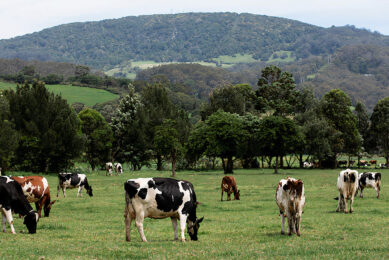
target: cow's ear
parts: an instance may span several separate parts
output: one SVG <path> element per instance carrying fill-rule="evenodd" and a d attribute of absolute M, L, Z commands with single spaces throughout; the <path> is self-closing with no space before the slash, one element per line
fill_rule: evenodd
<path fill-rule="evenodd" d="M 202 203 L 197 201 L 196 203 L 195 201 L 195 205 L 201 205 Z"/>
<path fill-rule="evenodd" d="M 53 205 L 57 200 L 53 200 L 55 201 L 51 201 L 49 204 L 49 205 Z"/>
<path fill-rule="evenodd" d="M 204 217 L 201 218 L 196 220 L 197 225 L 198 224 L 202 222 L 204 218 Z"/>

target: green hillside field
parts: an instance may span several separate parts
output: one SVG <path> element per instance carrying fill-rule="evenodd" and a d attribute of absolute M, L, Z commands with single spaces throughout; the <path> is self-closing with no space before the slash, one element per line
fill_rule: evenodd
<path fill-rule="evenodd" d="M 53 93 L 61 95 L 63 98 L 67 100 L 69 104 L 72 104 L 78 102 L 82 103 L 87 106 L 91 107 L 98 103 L 102 103 L 119 98 L 119 95 L 111 93 L 105 90 L 92 88 L 75 86 L 69 85 L 46 85 L 46 88 Z M 8 88 L 16 89 L 16 84 L 12 83 L 0 82 L 0 90 L 10 89 Z"/>
<path fill-rule="evenodd" d="M 133 172 L 125 165 L 123 174 L 119 176 L 106 176 L 104 171 L 89 172 L 85 169 L 89 183 L 93 189 L 93 197 L 89 197 L 83 189 L 81 198 L 76 196 L 77 189 L 66 190 L 66 198 L 60 193 L 59 199 L 55 196 L 58 179 L 55 174 L 45 176 L 49 183 L 52 199 L 58 199 L 53 206 L 49 217 L 41 218 L 37 227 L 37 234 L 29 235 L 22 219 L 14 215 L 14 223 L 17 234 L 12 235 L 7 222 L 6 233 L 0 232 L 2 247 L 0 258 L 15 259 L 385 259 L 389 257 L 388 188 L 389 182 L 389 169 L 380 169 L 383 177 L 381 195 L 377 200 L 374 189 L 365 189 L 364 198 L 356 197 L 352 214 L 336 213 L 337 202 L 333 198 L 338 196 L 336 182 L 340 169 L 323 170 L 319 169 L 286 169 L 275 175 L 271 169 L 236 170 L 234 174 L 241 195 L 238 201 L 221 201 L 221 181 L 224 175 L 221 170 L 203 172 L 183 171 L 177 173 L 177 178 L 187 180 L 193 183 L 197 198 L 201 203 L 197 209 L 197 217 L 205 216 L 198 233 L 198 241 L 191 241 L 185 231 L 187 242 L 173 241 L 174 233 L 170 219 L 145 219 L 144 224 L 144 233 L 149 242 L 142 243 L 134 221 L 131 226 L 131 242 L 125 242 L 125 231 L 123 214 L 125 203 L 123 183 L 128 179 L 142 177 L 169 177 L 171 172 L 144 168 L 140 171 Z M 281 223 L 278 208 L 275 201 L 276 187 L 280 179 L 289 176 L 304 180 L 306 202 L 301 224 L 301 237 L 281 235 Z M 6 172 L 11 175 L 27 175 L 32 174 L 25 172 Z"/>

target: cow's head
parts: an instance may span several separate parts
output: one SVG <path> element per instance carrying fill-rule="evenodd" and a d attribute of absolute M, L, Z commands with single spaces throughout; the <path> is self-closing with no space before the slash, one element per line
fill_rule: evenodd
<path fill-rule="evenodd" d="M 240 200 L 240 190 L 237 190 L 237 191 L 234 195 L 235 200 Z"/>
<path fill-rule="evenodd" d="M 203 216 L 202 218 L 198 219 L 194 222 L 189 221 L 187 230 L 189 235 L 191 239 L 192 240 L 197 241 L 198 239 L 197 235 L 200 225 L 201 221 L 202 222 L 204 218 Z"/>
<path fill-rule="evenodd" d="M 93 195 L 92 191 L 92 187 L 90 185 L 89 188 L 87 190 L 87 194 L 92 197 Z"/>
<path fill-rule="evenodd" d="M 35 211 L 31 211 L 25 216 L 24 221 L 24 223 L 26 226 L 30 234 L 32 234 L 36 233 L 36 229 L 38 220 L 39 220 L 39 216 L 37 212 Z"/>
<path fill-rule="evenodd" d="M 45 204 L 44 211 L 44 215 L 45 217 L 49 217 L 50 212 L 51 210 L 51 206 L 57 201 L 55 200 L 53 201 L 52 201 L 46 205 Z"/>

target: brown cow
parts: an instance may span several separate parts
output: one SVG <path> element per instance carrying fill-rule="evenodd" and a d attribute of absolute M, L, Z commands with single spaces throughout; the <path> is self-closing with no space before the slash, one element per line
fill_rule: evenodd
<path fill-rule="evenodd" d="M 49 186 L 46 178 L 41 176 L 26 176 L 28 177 L 18 176 L 20 177 L 13 176 L 12 179 L 19 183 L 22 187 L 23 192 L 25 196 L 29 203 L 35 203 L 37 212 L 38 210 L 39 217 L 41 217 L 41 212 L 43 206 L 44 210 L 45 217 L 49 217 L 51 207 L 55 202 L 56 200 L 50 202 L 50 195 Z"/>
<path fill-rule="evenodd" d="M 375 165 L 377 164 L 377 160 L 370 160 L 370 162 L 369 160 L 370 164 Z"/>
<path fill-rule="evenodd" d="M 226 192 L 227 192 L 227 201 L 229 201 L 231 200 L 230 195 L 231 197 L 231 193 L 234 193 L 234 200 L 240 200 L 240 190 L 237 189 L 236 181 L 234 177 L 232 176 L 227 176 L 223 177 L 221 185 L 222 192 L 221 193 L 221 201 L 223 201 L 223 193 Z"/>

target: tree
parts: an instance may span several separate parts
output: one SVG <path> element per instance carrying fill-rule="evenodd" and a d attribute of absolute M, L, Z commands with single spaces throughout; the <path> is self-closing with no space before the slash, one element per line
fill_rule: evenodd
<path fill-rule="evenodd" d="M 276 157 L 275 173 L 278 173 L 279 162 L 278 158 L 288 154 L 294 152 L 296 148 L 296 144 L 298 144 L 301 142 L 302 136 L 299 130 L 294 121 L 291 120 L 291 119 L 278 116 L 268 116 L 261 120 L 259 127 L 258 134 L 258 139 L 260 144 L 259 149 L 261 155 Z"/>
<path fill-rule="evenodd" d="M 154 144 L 159 154 L 171 159 L 172 165 L 172 177 L 175 177 L 176 173 L 176 166 L 177 158 L 182 148 L 182 146 L 179 140 L 179 135 L 177 130 L 176 121 L 169 119 L 165 119 L 162 124 L 156 127 L 155 132 L 154 140 Z"/>
<path fill-rule="evenodd" d="M 0 168 L 2 168 L 2 173 L 4 174 L 10 165 L 11 160 L 14 156 L 14 153 L 17 147 L 18 141 L 18 137 L 17 133 L 14 129 L 12 124 L 9 120 L 10 116 L 9 111 L 9 104 L 7 100 L 3 95 L 0 90 Z"/>
<path fill-rule="evenodd" d="M 248 133 L 243 127 L 243 118 L 237 114 L 233 114 L 219 110 L 211 115 L 205 122 L 207 126 L 207 140 L 209 145 L 212 145 L 215 152 L 222 159 L 225 174 L 229 173 L 233 173 L 233 157 L 238 156 L 241 152 L 242 147 L 242 143 L 245 139 Z M 224 161 L 225 157 L 227 160 L 226 164 Z"/>
<path fill-rule="evenodd" d="M 217 88 L 213 90 L 210 96 L 209 100 L 209 104 L 202 107 L 201 115 L 203 120 L 211 114 L 219 110 L 220 109 L 226 112 L 232 113 L 236 113 L 243 116 L 247 112 L 253 110 L 253 103 L 255 99 L 255 95 L 250 85 L 246 84 L 240 84 L 238 85 L 229 85 L 221 88 Z"/>
<path fill-rule="evenodd" d="M 258 88 L 255 93 L 257 97 L 256 107 L 259 111 L 264 112 L 272 109 L 274 115 L 278 115 L 283 116 L 293 113 L 294 107 L 298 93 L 295 89 L 295 85 L 293 77 L 291 73 L 287 72 L 282 72 L 281 69 L 273 65 L 263 68 L 261 77 L 258 81 Z"/>
<path fill-rule="evenodd" d="M 57 172 L 66 168 L 72 165 L 72 160 L 79 155 L 83 145 L 83 141 L 80 135 L 78 135 L 79 126 L 79 122 L 75 113 L 61 96 L 52 94 L 47 90 L 42 82 L 35 81 L 31 86 L 27 84 L 14 90 L 7 90 L 5 94 L 9 102 L 11 120 L 19 134 L 21 138 L 16 153 L 15 162 L 20 165 L 23 170 L 38 172 Z"/>
<path fill-rule="evenodd" d="M 378 102 L 374 108 L 373 112 L 371 116 L 371 126 L 369 132 L 369 148 L 371 151 L 375 151 L 381 154 L 386 160 L 386 165 L 389 165 L 389 97 L 386 97 Z"/>
<path fill-rule="evenodd" d="M 112 131 L 110 127 L 107 123 L 102 115 L 95 110 L 87 108 L 82 110 L 78 115 L 81 125 L 81 132 L 85 135 L 86 139 L 85 147 L 86 151 L 86 158 L 90 165 L 93 171 L 97 165 L 103 166 L 107 161 L 111 161 L 111 151 L 113 139 L 113 135 Z"/>
<path fill-rule="evenodd" d="M 243 116 L 243 129 L 248 133 L 245 137 L 241 144 L 243 146 L 240 150 L 240 154 L 238 155 L 243 161 L 243 168 L 253 168 L 258 166 L 256 157 L 260 155 L 258 147 L 260 146 L 259 139 L 259 133 L 260 119 L 256 116 L 250 113 Z"/>
<path fill-rule="evenodd" d="M 368 136 L 369 125 L 369 123 L 370 125 L 368 112 L 364 104 L 360 102 L 358 102 L 355 107 L 355 111 L 354 111 L 356 118 L 356 120 L 357 128 L 363 139 L 364 140 L 366 140 Z"/>
<path fill-rule="evenodd" d="M 334 168 L 336 165 L 336 157 L 338 153 L 343 152 L 349 155 L 356 155 L 360 148 L 361 142 L 361 138 L 357 128 L 357 124 L 355 115 L 352 112 L 350 108 L 352 104 L 350 98 L 341 90 L 337 89 L 333 89 L 324 95 L 321 101 L 320 107 L 322 115 L 326 118 L 330 126 L 341 133 L 338 140 L 334 140 L 332 148 L 333 155 L 327 159 L 332 162 Z"/>
<path fill-rule="evenodd" d="M 143 165 L 147 165 L 152 156 L 151 151 L 152 145 L 151 141 L 146 133 L 147 125 L 148 124 L 144 107 L 141 101 L 140 95 L 136 93 L 132 85 L 129 85 L 129 94 L 123 97 L 120 102 L 119 106 L 113 119 L 111 124 L 114 135 L 114 140 L 113 156 L 116 160 L 129 162 L 132 164 L 133 170 L 140 170 Z"/>

